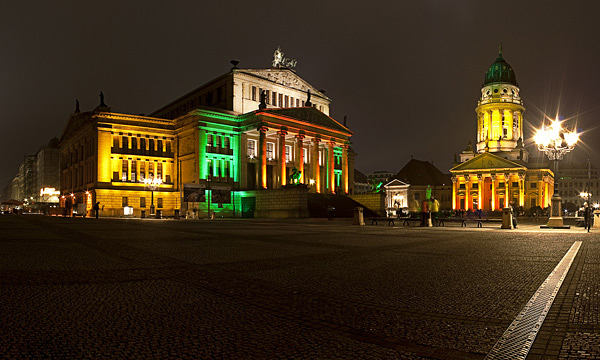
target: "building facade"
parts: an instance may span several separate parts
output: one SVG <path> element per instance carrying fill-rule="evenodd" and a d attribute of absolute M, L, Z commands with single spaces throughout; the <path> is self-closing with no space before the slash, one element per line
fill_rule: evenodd
<path fill-rule="evenodd" d="M 143 216 L 153 202 L 163 216 L 175 216 L 180 212 L 190 217 L 213 216 L 249 216 L 257 212 L 263 216 L 304 216 L 307 211 L 286 212 L 285 197 L 294 193 L 293 202 L 301 202 L 302 192 L 347 194 L 352 192 L 353 154 L 349 148 L 351 132 L 347 127 L 328 116 L 330 99 L 299 77 L 294 70 L 283 65 L 288 63 L 277 50 L 272 69 L 238 69 L 236 61 L 230 72 L 162 107 L 149 116 L 138 116 L 111 112 L 101 95 L 100 105 L 92 111 L 72 114 L 61 139 L 62 200 L 65 208 L 78 209 L 89 215 L 94 203 L 99 202 L 103 216 Z M 153 191 L 146 187 L 143 179 L 161 179 L 161 184 Z M 265 191 L 275 191 L 282 196 L 265 195 Z M 281 206 L 271 212 L 264 210 L 272 205 Z M 273 205 L 279 197 L 281 204 Z"/>
<path fill-rule="evenodd" d="M 503 58 L 500 50 L 499 56 L 486 72 L 478 105 L 475 110 L 477 115 L 477 139 L 476 150 L 472 149 L 470 144 L 460 155 L 460 161 L 450 171 L 452 175 L 452 209 L 493 211 L 508 207 L 511 202 L 516 207 L 530 208 L 537 206 L 544 208 L 549 206 L 554 184 L 554 175 L 551 170 L 528 162 L 528 153 L 523 144 L 523 116 L 524 108 L 514 70 Z"/>

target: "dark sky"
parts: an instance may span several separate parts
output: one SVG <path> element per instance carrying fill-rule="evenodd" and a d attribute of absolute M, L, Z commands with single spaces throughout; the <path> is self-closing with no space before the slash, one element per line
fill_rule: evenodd
<path fill-rule="evenodd" d="M 486 69 L 496 59 L 500 40 L 503 44 L 503 55 L 515 70 L 524 102 L 526 122 L 537 127 L 545 114 L 577 118 L 583 142 L 578 150 L 582 159 L 590 158 L 600 166 L 600 1 L 459 1 L 437 0 L 407 1 L 154 1 L 57 1 L 14 1 L 0 6 L 0 106 L 2 115 L 0 184 L 3 188 L 14 175 L 25 154 L 33 154 L 54 136 L 60 136 L 77 97 L 84 112 L 98 105 L 98 91 L 103 91 L 113 111 L 137 114 L 149 112 L 229 70 L 229 59 L 241 59 L 240 67 L 268 68 L 274 51 L 280 45 L 287 56 L 298 60 L 297 73 L 333 99 L 331 115 L 340 121 L 347 114 L 349 128 L 354 132 L 353 147 L 357 153 L 356 167 L 364 172 L 379 170 L 397 171 L 412 157 L 431 161 L 445 173 L 450 168 L 454 154 L 463 150 L 469 140 L 475 141 L 476 118 L 474 113 Z"/>

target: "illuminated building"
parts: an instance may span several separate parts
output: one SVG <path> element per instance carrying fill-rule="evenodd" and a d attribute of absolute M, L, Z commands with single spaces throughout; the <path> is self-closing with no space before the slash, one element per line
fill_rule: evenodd
<path fill-rule="evenodd" d="M 500 50 L 497 60 L 487 69 L 481 92 L 481 96 L 475 109 L 477 116 L 477 141 L 475 150 L 469 145 L 460 155 L 460 162 L 451 169 L 453 187 L 452 208 L 467 210 L 498 210 L 508 206 L 512 201 L 514 207 L 522 207 L 526 209 L 537 206 L 544 208 L 549 206 L 554 184 L 554 175 L 552 171 L 528 162 L 529 155 L 523 144 L 524 131 L 523 124 L 523 116 L 524 108 L 514 70 L 503 58 Z"/>
<path fill-rule="evenodd" d="M 174 121 L 149 117 L 115 113 L 105 104 L 101 93 L 101 104 L 92 111 L 80 113 L 78 108 L 70 117 L 61 139 L 61 191 L 63 195 L 61 206 L 90 216 L 93 204 L 99 201 L 102 216 L 123 216 L 129 206 L 134 208 L 133 216 L 141 216 L 142 211 L 149 215 L 150 199 L 150 191 L 146 190 L 142 180 L 147 177 L 158 177 L 163 179 L 163 183 L 154 194 L 157 209 L 165 215 L 173 215 L 175 209 L 179 209 L 179 193 L 175 186 L 177 180 L 174 154 L 175 134 Z"/>
<path fill-rule="evenodd" d="M 330 99 L 298 76 L 290 66 L 296 62 L 285 58 L 279 49 L 274 55 L 273 67 L 269 69 L 238 69 L 236 61 L 231 71 L 155 111 L 149 117 L 114 113 L 103 102 L 93 111 L 73 114 L 61 139 L 62 163 L 62 190 L 66 206 L 72 193 L 74 204 L 85 203 L 88 214 L 93 202 L 100 201 L 103 216 L 122 216 L 133 209 L 133 216 L 138 216 L 150 206 L 151 191 L 140 181 L 147 176 L 160 177 L 163 182 L 154 193 L 157 208 L 166 216 L 174 215 L 177 210 L 190 217 L 231 216 L 292 217 L 307 216 L 306 192 L 347 194 L 352 192 L 353 154 L 349 148 L 351 133 L 346 126 L 328 116 Z"/>
<path fill-rule="evenodd" d="M 442 172 L 429 161 L 423 161 L 411 158 L 399 172 L 395 176 L 395 178 L 409 185 L 407 197 L 408 201 L 407 205 L 410 211 L 417 211 L 421 204 L 427 197 L 427 190 L 431 189 L 431 195 L 440 202 L 440 209 L 450 209 L 451 205 L 452 189 L 450 175 Z"/>

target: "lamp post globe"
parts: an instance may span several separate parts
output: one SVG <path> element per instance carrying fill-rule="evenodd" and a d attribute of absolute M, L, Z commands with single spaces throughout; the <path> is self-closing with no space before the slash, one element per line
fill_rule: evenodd
<path fill-rule="evenodd" d="M 534 141 L 537 146 L 539 151 L 545 153 L 549 160 L 554 162 L 554 192 L 551 201 L 551 215 L 546 226 L 552 228 L 563 228 L 564 224 L 561 207 L 562 201 L 558 191 L 558 163 L 565 155 L 573 150 L 579 138 L 579 134 L 575 131 L 568 131 L 563 128 L 557 117 L 548 127 L 544 125 L 539 129 L 534 137 Z"/>

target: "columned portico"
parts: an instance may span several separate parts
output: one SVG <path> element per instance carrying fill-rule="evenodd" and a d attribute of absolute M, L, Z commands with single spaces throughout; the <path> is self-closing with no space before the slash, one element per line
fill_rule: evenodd
<path fill-rule="evenodd" d="M 321 183 L 320 178 L 321 180 L 320 167 L 319 159 L 320 145 L 320 138 L 316 137 L 312 139 L 312 151 L 313 149 L 312 157 L 313 161 L 312 162 L 312 174 L 314 181 L 315 191 L 320 194 L 321 190 Z"/>
<path fill-rule="evenodd" d="M 345 143 L 342 147 L 342 193 L 346 195 L 349 191 L 348 184 L 348 151 L 349 145 Z"/>

